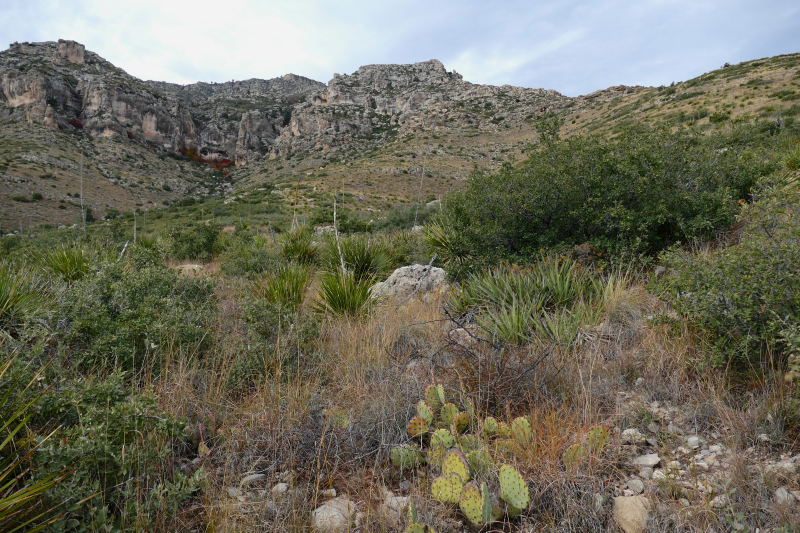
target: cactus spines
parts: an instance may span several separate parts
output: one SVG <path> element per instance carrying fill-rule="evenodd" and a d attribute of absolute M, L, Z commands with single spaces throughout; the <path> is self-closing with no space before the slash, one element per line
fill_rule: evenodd
<path fill-rule="evenodd" d="M 395 466 L 403 469 L 416 467 L 424 462 L 424 457 L 419 449 L 407 446 L 398 446 L 393 448 L 390 454 L 390 459 Z"/>
<path fill-rule="evenodd" d="M 528 488 L 521 476 L 514 468 L 508 465 L 503 465 L 500 469 L 499 475 L 501 490 L 501 498 L 510 505 L 518 509 L 526 509 L 530 503 L 530 496 Z"/>
<path fill-rule="evenodd" d="M 429 385 L 426 389 L 426 396 L 427 402 L 430 407 L 434 412 L 440 408 L 445 402 L 444 393 L 444 389 L 442 385 Z"/>
<path fill-rule="evenodd" d="M 469 465 L 464 454 L 457 450 L 450 450 L 446 455 L 443 461 L 442 468 L 442 476 L 448 476 L 453 473 L 458 474 L 464 483 L 470 480 L 469 471 Z"/>
<path fill-rule="evenodd" d="M 528 445 L 532 438 L 532 430 L 529 421 L 524 417 L 518 417 L 512 421 L 511 428 L 511 433 L 514 439 L 519 443 L 524 446 Z"/>
<path fill-rule="evenodd" d="M 468 429 L 470 420 L 469 415 L 465 412 L 461 412 L 454 418 L 452 422 L 456 429 L 457 433 L 464 433 Z"/>
<path fill-rule="evenodd" d="M 603 452 L 610 440 L 610 436 L 608 430 L 602 426 L 596 426 L 589 431 L 587 435 L 587 444 L 592 453 L 599 454 Z"/>
<path fill-rule="evenodd" d="M 440 414 L 441 421 L 447 426 L 451 425 L 459 412 L 455 405 L 451 403 L 447 403 L 442 406 Z"/>
<path fill-rule="evenodd" d="M 494 437 L 498 431 L 498 421 L 493 417 L 487 417 L 483 423 L 483 431 L 484 435 L 488 438 Z"/>
<path fill-rule="evenodd" d="M 430 426 L 433 422 L 434 418 L 434 414 L 432 409 L 426 402 L 421 400 L 417 405 L 417 412 L 419 416 Z"/>
<path fill-rule="evenodd" d="M 431 441 L 431 446 L 441 446 L 446 449 L 450 448 L 455 444 L 455 439 L 448 429 L 437 429 L 433 434 Z"/>
<path fill-rule="evenodd" d="M 460 496 L 464 486 L 464 482 L 460 475 L 456 473 L 450 473 L 449 475 L 437 477 L 432 484 L 431 491 L 434 498 L 440 501 L 448 503 L 459 503 Z"/>
<path fill-rule="evenodd" d="M 484 513 L 483 504 L 483 497 L 477 484 L 473 481 L 465 485 L 460 496 L 459 503 L 461 509 L 465 516 L 476 526 L 483 526 L 486 522 L 483 518 Z"/>
<path fill-rule="evenodd" d="M 428 423 L 421 417 L 417 416 L 412 419 L 407 426 L 407 434 L 412 438 L 422 437 L 421 436 L 428 431 L 429 427 Z"/>

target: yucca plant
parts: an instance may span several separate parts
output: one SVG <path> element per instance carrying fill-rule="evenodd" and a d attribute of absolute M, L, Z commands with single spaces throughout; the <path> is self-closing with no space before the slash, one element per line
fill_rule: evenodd
<path fill-rule="evenodd" d="M 93 254 L 89 249 L 83 246 L 74 246 L 62 245 L 51 250 L 44 251 L 31 256 L 32 261 L 40 266 L 49 273 L 60 278 L 67 283 L 71 284 L 80 279 L 90 271 L 90 266 L 93 260 Z"/>
<path fill-rule="evenodd" d="M 318 249 L 315 240 L 315 235 L 310 227 L 304 225 L 302 226 L 296 226 L 282 236 L 280 240 L 280 252 L 287 260 L 306 265 L 312 264 L 317 260 Z"/>
<path fill-rule="evenodd" d="M 46 294 L 46 290 L 42 283 L 30 274 L 17 269 L 6 263 L 0 263 L 0 330 L 13 331 L 23 323 L 26 318 L 34 314 L 49 302 Z"/>
<path fill-rule="evenodd" d="M 320 250 L 320 261 L 325 268 L 331 271 L 341 268 L 341 259 L 343 259 L 347 270 L 353 273 L 356 280 L 373 280 L 387 272 L 392 262 L 391 255 L 383 242 L 369 236 L 359 235 L 355 235 L 340 239 L 342 258 L 340 258 L 337 243 L 333 237 L 328 237 Z"/>
<path fill-rule="evenodd" d="M 336 315 L 360 316 L 368 314 L 376 302 L 371 292 L 372 281 L 368 279 L 359 280 L 352 272 L 338 270 L 324 275 L 321 280 L 319 296 L 316 306 L 318 312 Z"/>
<path fill-rule="evenodd" d="M 487 310 L 477 316 L 477 323 L 489 336 L 492 340 L 512 344 L 523 344 L 532 340 L 532 333 L 542 313 L 542 299 L 531 302 L 519 302 L 515 300 L 508 306 Z"/>
<path fill-rule="evenodd" d="M 255 293 L 273 303 L 280 304 L 287 309 L 297 310 L 302 305 L 306 290 L 311 282 L 311 270 L 310 266 L 294 263 L 290 263 L 280 267 L 272 274 L 266 278 L 251 285 Z"/>
<path fill-rule="evenodd" d="M 462 261 L 469 256 L 468 252 L 458 245 L 455 234 L 450 228 L 439 222 L 429 222 L 424 228 L 422 232 L 422 240 L 432 251 L 436 252 L 444 263 L 448 262 L 455 259 Z"/>
<path fill-rule="evenodd" d="M 10 532 L 31 532 L 40 530 L 50 523 L 49 519 L 54 510 L 43 504 L 43 496 L 51 488 L 64 479 L 68 472 L 60 471 L 35 481 L 30 479 L 28 464 L 39 447 L 46 442 L 55 431 L 41 437 L 27 434 L 27 426 L 34 413 L 35 404 L 41 400 L 44 390 L 38 394 L 29 394 L 30 389 L 45 369 L 40 369 L 26 385 L 18 375 L 12 375 L 11 370 L 18 355 L 12 354 L 7 357 L 0 368 L 0 530 Z"/>
<path fill-rule="evenodd" d="M 471 277 L 462 283 L 461 290 L 453 293 L 448 300 L 448 307 L 457 314 L 462 314 L 473 308 L 503 308 L 508 307 L 517 302 L 524 304 L 546 305 L 549 300 L 548 294 L 543 292 L 534 277 L 526 270 L 515 270 L 508 267 L 501 267 L 479 273 Z"/>
<path fill-rule="evenodd" d="M 552 255 L 537 263 L 533 269 L 533 275 L 540 290 L 548 294 L 551 298 L 551 306 L 568 306 L 582 296 L 586 281 L 579 271 L 577 263 L 571 260 Z"/>

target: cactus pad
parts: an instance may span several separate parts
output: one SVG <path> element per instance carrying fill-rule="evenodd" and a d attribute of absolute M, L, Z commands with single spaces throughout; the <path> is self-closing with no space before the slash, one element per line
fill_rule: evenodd
<path fill-rule="evenodd" d="M 424 463 L 424 456 L 420 450 L 409 446 L 398 446 L 393 448 L 390 454 L 390 458 L 393 464 L 401 469 L 412 468 Z"/>
<path fill-rule="evenodd" d="M 414 417 L 409 423 L 407 427 L 407 432 L 410 437 L 415 438 L 420 437 L 428 431 L 429 427 L 428 423 L 424 419 L 420 417 Z"/>
<path fill-rule="evenodd" d="M 455 443 L 455 439 L 451 433 L 446 429 L 437 429 L 433 434 L 431 442 L 431 446 L 441 446 L 447 449 L 451 448 Z"/>
<path fill-rule="evenodd" d="M 519 417 L 514 419 L 511 425 L 511 433 L 514 439 L 519 443 L 524 446 L 528 445 L 532 438 L 532 432 L 530 424 L 527 418 Z"/>
<path fill-rule="evenodd" d="M 453 422 L 459 412 L 455 405 L 451 403 L 447 403 L 442 406 L 440 416 L 441 420 L 446 426 L 450 426 Z"/>
<path fill-rule="evenodd" d="M 509 426 L 504 422 L 500 422 L 498 425 L 498 433 L 501 438 L 506 439 L 510 438 L 511 436 L 511 430 Z"/>
<path fill-rule="evenodd" d="M 469 425 L 469 415 L 465 412 L 460 412 L 453 420 L 453 424 L 458 434 L 459 433 L 464 433 L 468 429 Z"/>
<path fill-rule="evenodd" d="M 458 447 L 462 452 L 467 453 L 471 451 L 481 449 L 482 443 L 475 435 L 471 435 L 460 435 L 458 438 Z"/>
<path fill-rule="evenodd" d="M 515 469 L 508 465 L 503 465 L 500 469 L 499 475 L 501 490 L 501 498 L 510 505 L 518 509 L 526 509 L 530 503 L 530 496 L 528 488 L 521 476 Z"/>
<path fill-rule="evenodd" d="M 433 411 L 429 405 L 424 401 L 421 400 L 417 405 L 417 412 L 420 418 L 422 418 L 429 425 L 433 424 L 434 415 Z"/>
<path fill-rule="evenodd" d="M 434 479 L 431 489 L 431 493 L 436 500 L 448 503 L 459 503 L 461 493 L 464 487 L 464 483 L 461 477 L 455 473 L 451 473 L 447 476 L 441 476 Z"/>
<path fill-rule="evenodd" d="M 483 496 L 477 484 L 473 481 L 464 486 L 459 501 L 460 507 L 465 516 L 476 526 L 483 526 L 486 522 L 483 518 L 484 514 L 483 503 Z"/>
<path fill-rule="evenodd" d="M 491 417 L 487 417 L 483 423 L 483 432 L 486 437 L 490 438 L 497 435 L 498 429 L 498 422 L 495 418 Z"/>
<path fill-rule="evenodd" d="M 426 398 L 427 402 L 430 407 L 434 412 L 438 410 L 445 402 L 444 395 L 444 390 L 442 385 L 429 385 L 426 389 Z"/>
<path fill-rule="evenodd" d="M 487 451 L 483 449 L 476 450 L 473 450 L 466 454 L 467 460 L 472 472 L 476 474 L 484 473 L 489 470 L 492 463 L 491 457 Z"/>
<path fill-rule="evenodd" d="M 522 514 L 522 509 L 517 508 L 509 504 L 507 506 L 507 515 L 509 519 L 513 520 L 520 516 L 521 512 Z"/>
<path fill-rule="evenodd" d="M 565 451 L 563 457 L 563 461 L 566 467 L 572 467 L 577 465 L 584 459 L 587 454 L 587 450 L 583 445 L 579 444 L 573 444 Z"/>
<path fill-rule="evenodd" d="M 596 426 L 589 431 L 587 437 L 587 445 L 591 452 L 595 454 L 599 454 L 603 452 L 610 440 L 610 436 L 608 430 L 602 426 Z"/>
<path fill-rule="evenodd" d="M 445 457 L 442 466 L 442 475 L 446 477 L 453 473 L 454 473 L 460 476 L 463 482 L 469 481 L 469 465 L 465 456 L 463 453 L 457 450 L 450 450 Z"/>

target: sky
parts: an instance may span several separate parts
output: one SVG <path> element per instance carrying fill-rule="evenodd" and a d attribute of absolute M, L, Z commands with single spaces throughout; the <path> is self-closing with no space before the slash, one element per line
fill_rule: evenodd
<path fill-rule="evenodd" d="M 335 73 L 350 74 L 363 65 L 379 63 L 410 63 L 438 58 L 448 70 L 456 70 L 472 83 L 547 88 L 573 97 L 618 84 L 656 86 L 689 79 L 729 63 L 800 51 L 800 0 L 690 0 L 594 0 L 460 1 L 250 0 L 70 0 L 4 0 L 0 8 L 0 50 L 15 42 L 72 39 L 138 78 L 181 83 L 210 82 L 277 77 L 291 72 L 327 83 Z"/>

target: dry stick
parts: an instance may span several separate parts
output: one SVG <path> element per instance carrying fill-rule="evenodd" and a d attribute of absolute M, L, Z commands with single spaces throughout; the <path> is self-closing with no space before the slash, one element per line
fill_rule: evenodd
<path fill-rule="evenodd" d="M 418 200 L 415 212 L 414 222 L 413 226 L 417 226 L 417 218 L 419 207 L 421 200 L 421 193 L 424 177 L 425 168 L 427 156 L 430 150 L 430 140 L 429 145 L 424 157 L 422 169 L 418 194 Z"/>
<path fill-rule="evenodd" d="M 407 297 L 399 303 L 397 304 L 397 308 L 398 307 L 406 302 L 411 298 L 418 292 L 421 287 L 423 282 L 427 276 L 431 269 L 431 266 L 438 256 L 438 253 L 435 253 L 428 264 L 423 275 L 420 279 L 414 291 Z"/>
<path fill-rule="evenodd" d="M 342 272 L 346 272 L 346 269 L 342 251 L 340 241 L 337 224 L 337 209 L 336 196 L 334 193 L 334 224 L 335 236 L 340 259 L 341 263 Z"/>
<path fill-rule="evenodd" d="M 129 243 L 127 240 L 122 250 L 118 259 L 118 263 L 121 260 L 126 250 Z"/>
<path fill-rule="evenodd" d="M 268 222 L 270 233 L 277 250 L 280 251 L 280 248 L 275 237 L 275 235 L 271 226 L 271 221 L 268 220 Z"/>

